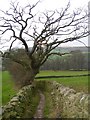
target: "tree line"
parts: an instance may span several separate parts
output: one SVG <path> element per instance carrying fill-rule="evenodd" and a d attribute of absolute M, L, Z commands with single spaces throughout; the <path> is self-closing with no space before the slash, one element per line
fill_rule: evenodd
<path fill-rule="evenodd" d="M 84 53 L 79 50 L 74 50 L 76 51 L 71 51 L 70 54 L 66 55 L 62 57 L 55 56 L 57 57 L 53 56 L 53 57 L 48 59 L 46 63 L 41 67 L 41 70 L 86 70 L 90 67 L 88 67 L 88 61 L 89 63 L 88 58 L 88 53 Z"/>

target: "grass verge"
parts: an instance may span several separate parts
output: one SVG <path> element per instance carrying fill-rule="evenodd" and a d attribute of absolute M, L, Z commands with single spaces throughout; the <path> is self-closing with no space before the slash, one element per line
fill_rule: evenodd
<path fill-rule="evenodd" d="M 33 117 L 35 114 L 37 107 L 39 103 L 40 99 L 39 93 L 37 91 L 39 90 L 35 88 L 34 89 L 32 88 L 31 94 L 31 98 L 29 103 L 26 105 L 26 108 L 23 118 L 33 118 Z"/>
<path fill-rule="evenodd" d="M 2 105 L 4 105 L 8 102 L 9 102 L 12 97 L 18 92 L 18 89 L 15 88 L 15 85 L 13 80 L 12 77 L 8 71 L 4 71 L 3 73 L 2 71 Z"/>

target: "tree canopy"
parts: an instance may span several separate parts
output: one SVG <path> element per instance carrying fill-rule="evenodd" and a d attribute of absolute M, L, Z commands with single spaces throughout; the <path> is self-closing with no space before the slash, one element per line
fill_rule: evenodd
<path fill-rule="evenodd" d="M 33 69 L 35 74 L 36 73 L 35 70 L 39 69 L 42 65 L 48 58 L 50 56 L 54 54 L 55 55 L 59 55 L 61 56 L 67 54 L 65 53 L 53 53 L 53 50 L 60 45 L 64 43 L 71 42 L 75 40 L 82 42 L 80 39 L 81 38 L 88 36 L 90 32 L 88 30 L 88 12 L 84 10 L 80 9 L 70 12 L 70 2 L 68 2 L 67 6 L 64 7 L 66 8 L 57 9 L 53 11 L 54 10 L 47 11 L 42 13 L 38 13 L 34 14 L 33 11 L 38 4 L 39 4 L 39 0 L 37 3 L 32 5 L 28 4 L 27 6 L 23 7 L 22 8 L 18 2 L 11 2 L 11 7 L 8 11 L 4 11 L 0 10 L 1 14 L 0 19 L 0 43 L 3 45 L 4 42 L 9 42 L 10 44 L 8 50 L 8 52 L 0 52 L 3 57 L 6 56 L 7 56 L 13 60 L 14 61 L 22 65 L 23 67 L 23 60 L 21 56 L 21 59 L 17 59 L 17 57 L 13 57 L 12 52 L 13 46 L 17 40 L 18 41 L 24 46 L 24 48 L 26 55 L 30 61 L 30 70 Z M 30 45 L 32 45 L 32 47 L 30 50 Z M 18 46 L 16 47 L 19 47 L 19 43 Z"/>

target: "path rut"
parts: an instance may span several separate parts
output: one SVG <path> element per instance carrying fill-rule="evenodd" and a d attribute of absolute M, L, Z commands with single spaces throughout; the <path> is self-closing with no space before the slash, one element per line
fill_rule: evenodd
<path fill-rule="evenodd" d="M 43 115 L 45 103 L 45 98 L 44 94 L 40 91 L 39 90 L 40 97 L 40 101 L 35 114 L 34 117 L 35 118 L 43 118 L 44 116 Z"/>

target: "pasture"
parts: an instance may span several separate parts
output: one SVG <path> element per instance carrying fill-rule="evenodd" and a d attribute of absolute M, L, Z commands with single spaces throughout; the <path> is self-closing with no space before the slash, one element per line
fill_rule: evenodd
<path fill-rule="evenodd" d="M 87 75 L 88 73 L 88 71 L 41 71 L 37 76 L 37 77 L 40 76 L 66 76 L 62 78 L 63 77 L 59 78 L 50 78 L 46 79 L 48 78 L 38 79 L 39 80 L 51 80 L 49 81 L 53 80 L 59 82 L 59 83 L 65 85 L 63 86 L 67 86 L 74 89 L 78 92 L 83 92 L 88 93 L 88 76 L 79 76 L 79 77 L 76 75 Z M 66 77 L 68 76 L 77 76 L 75 77 Z"/>
<path fill-rule="evenodd" d="M 73 75 L 71 76 L 76 75 L 81 75 L 88 74 L 88 71 L 51 71 L 53 70 L 49 71 L 51 70 L 48 70 L 44 71 L 40 71 L 39 75 L 38 73 L 37 76 L 55 76 L 53 75 L 60 76 L 64 76 Z"/>

